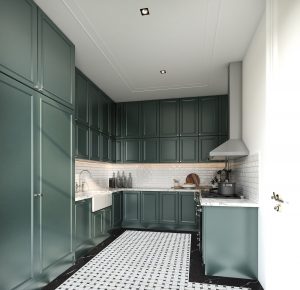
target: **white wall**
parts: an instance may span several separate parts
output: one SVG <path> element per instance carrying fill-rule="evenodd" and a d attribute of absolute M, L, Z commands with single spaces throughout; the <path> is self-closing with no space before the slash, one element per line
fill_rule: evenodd
<path fill-rule="evenodd" d="M 259 253 L 258 278 L 264 288 L 265 286 L 265 263 L 266 257 L 265 246 L 266 236 L 265 227 L 264 204 L 265 197 L 263 193 L 261 184 L 263 179 L 261 175 L 262 169 L 261 171 L 263 157 L 262 154 L 264 146 L 266 120 L 266 18 L 264 14 L 250 44 L 247 52 L 243 60 L 243 97 L 242 101 L 243 117 L 243 139 L 249 150 L 251 155 L 259 155 L 259 170 L 260 174 L 259 179 L 259 197 L 260 201 L 259 218 L 259 239 L 258 243 Z"/>

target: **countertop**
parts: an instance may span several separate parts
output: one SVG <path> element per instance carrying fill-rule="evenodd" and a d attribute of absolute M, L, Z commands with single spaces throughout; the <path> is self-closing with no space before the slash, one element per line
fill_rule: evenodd
<path fill-rule="evenodd" d="M 107 188 L 109 189 L 104 189 L 96 191 L 91 191 L 79 194 L 75 196 L 75 201 L 78 201 L 87 199 L 92 198 L 96 195 L 101 194 L 112 194 L 113 192 L 128 191 L 146 191 L 169 192 L 198 192 L 200 189 L 185 189 L 163 188 Z M 221 199 L 223 198 L 201 198 L 201 205 L 204 207 L 212 206 L 221 207 L 259 207 L 258 203 L 252 201 L 248 199 L 231 199 L 227 198 Z"/>

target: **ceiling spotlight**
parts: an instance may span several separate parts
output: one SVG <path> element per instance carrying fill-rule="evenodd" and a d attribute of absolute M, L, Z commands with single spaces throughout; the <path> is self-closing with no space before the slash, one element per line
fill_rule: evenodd
<path fill-rule="evenodd" d="M 162 74 L 166 74 L 168 72 L 165 70 L 160 70 L 161 75 Z"/>
<path fill-rule="evenodd" d="M 140 8 L 141 15 L 144 16 L 151 14 L 150 13 L 148 8 L 142 8 L 141 10 Z"/>

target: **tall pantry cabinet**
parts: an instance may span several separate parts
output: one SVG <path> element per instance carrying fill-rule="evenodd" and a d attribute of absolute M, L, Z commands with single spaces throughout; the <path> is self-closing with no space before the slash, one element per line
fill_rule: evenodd
<path fill-rule="evenodd" d="M 0 18 L 0 126 L 1 137 L 0 148 L 3 157 L 0 164 L 1 180 L 1 199 L 0 222 L 1 231 L 0 254 L 3 260 L 0 273 L 0 289 L 34 289 L 42 287 L 73 264 L 73 260 L 74 172 L 73 145 L 74 133 L 74 85 L 75 81 L 74 46 L 40 9 L 30 0 L 1 1 Z"/>

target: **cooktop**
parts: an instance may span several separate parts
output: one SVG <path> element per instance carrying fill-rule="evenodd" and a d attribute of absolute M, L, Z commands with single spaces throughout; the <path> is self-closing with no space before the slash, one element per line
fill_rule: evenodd
<path fill-rule="evenodd" d="M 217 192 L 201 192 L 202 199 L 203 198 L 220 198 L 237 199 L 242 199 L 243 197 L 243 196 L 235 194 L 233 195 L 223 195 Z"/>

